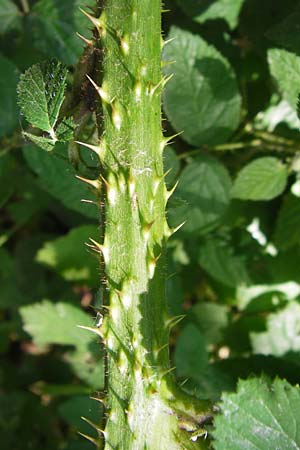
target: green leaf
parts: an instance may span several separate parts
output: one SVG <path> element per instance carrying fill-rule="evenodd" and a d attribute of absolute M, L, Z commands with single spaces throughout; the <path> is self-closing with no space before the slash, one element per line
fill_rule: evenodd
<path fill-rule="evenodd" d="M 54 60 L 34 65 L 28 69 L 25 73 L 21 75 L 18 87 L 18 95 L 20 107 L 23 114 L 32 125 L 46 132 L 48 132 L 52 140 L 56 141 L 55 129 L 59 116 L 60 109 L 64 99 L 64 93 L 66 85 L 67 69 L 63 64 Z"/>
<path fill-rule="evenodd" d="M 49 152 L 53 150 L 56 143 L 53 139 L 41 136 L 33 135 L 32 133 L 24 132 L 23 131 L 23 136 L 32 142 L 32 143 L 46 151 Z"/>
<path fill-rule="evenodd" d="M 200 244 L 198 260 L 202 268 L 211 276 L 225 285 L 231 287 L 235 287 L 242 284 L 250 284 L 250 279 L 244 261 L 242 257 L 234 254 L 234 249 L 227 243 L 223 240 L 219 239 L 215 236 L 205 239 L 205 241 Z"/>
<path fill-rule="evenodd" d="M 232 197 L 245 200 L 263 201 L 261 200 L 270 200 L 280 195 L 285 189 L 287 182 L 288 172 L 286 166 L 278 159 L 274 157 L 261 157 L 263 158 L 258 158 L 248 164 L 239 172 L 232 189 Z"/>
<path fill-rule="evenodd" d="M 55 240 L 47 242 L 37 253 L 37 261 L 51 267 L 63 277 L 66 281 L 74 281 L 88 284 L 90 286 L 97 286 L 99 283 L 99 278 L 98 269 L 99 263 L 97 259 L 94 255 L 89 254 L 88 250 L 85 244 L 92 238 L 99 241 L 99 233 L 96 226 L 90 226 L 86 225 L 72 229 L 69 233 Z"/>
<path fill-rule="evenodd" d="M 16 386 L 12 384 L 8 392 L 4 391 L 0 398 L 0 421 L 1 449 L 6 450 L 12 449 L 19 450 L 36 450 L 41 449 L 41 441 L 43 450 L 51 450 L 59 448 L 60 445 L 56 433 L 48 433 L 53 425 L 53 416 L 51 416 L 50 409 L 45 407 L 37 396 L 22 389 L 18 390 Z M 34 425 L 34 433 L 31 431 Z M 27 374 L 21 378 L 26 378 Z M 26 372 L 29 369 L 27 365 Z"/>
<path fill-rule="evenodd" d="M 71 116 L 68 118 L 64 118 L 62 122 L 60 122 L 56 130 L 56 134 L 57 138 L 60 142 L 67 142 L 73 138 L 73 134 L 75 126 L 74 122 Z"/>
<path fill-rule="evenodd" d="M 184 328 L 177 341 L 175 353 L 175 363 L 178 376 L 183 377 L 197 377 L 208 365 L 208 354 L 206 350 L 206 343 L 202 334 L 193 324 L 189 324 Z"/>
<path fill-rule="evenodd" d="M 53 150 L 55 146 L 57 141 L 62 142 L 67 142 L 73 138 L 74 124 L 73 120 L 70 118 L 63 120 L 58 126 L 55 132 L 56 139 L 44 137 L 45 136 L 38 136 L 27 132 L 23 132 L 23 135 L 27 138 L 33 143 L 39 147 L 49 152 Z"/>
<path fill-rule="evenodd" d="M 15 188 L 15 186 L 11 179 L 11 175 L 15 167 L 15 162 L 13 158 L 9 154 L 5 154 L 0 156 L 0 208 L 5 204 L 12 194 Z"/>
<path fill-rule="evenodd" d="M 238 22 L 238 17 L 242 6 L 245 0 L 178 0 L 178 2 L 184 11 L 197 22 L 202 23 L 208 20 L 219 19 L 223 19 L 227 21 L 231 28 L 235 28 Z"/>
<path fill-rule="evenodd" d="M 2 248 L 0 248 L 0 283 L 1 287 L 0 300 L 0 310 L 8 308 L 11 310 L 16 307 L 25 303 L 26 299 L 19 290 L 16 284 L 15 279 L 14 267 L 12 258 L 8 252 Z"/>
<path fill-rule="evenodd" d="M 168 172 L 165 178 L 166 185 L 171 188 L 175 183 L 177 181 L 178 175 L 180 168 L 180 163 L 177 156 L 175 151 L 169 146 L 164 150 L 164 168 L 165 172 Z"/>
<path fill-rule="evenodd" d="M 92 33 L 88 31 L 88 21 L 78 8 L 84 8 L 96 6 L 94 0 L 67 0 L 62 1 L 58 0 L 39 0 L 33 6 L 32 11 L 34 15 L 33 20 L 33 34 L 35 47 L 47 55 L 58 59 L 69 65 L 75 64 L 83 49 L 84 45 L 81 39 L 75 34 L 78 32 L 88 37 L 92 37 Z"/>
<path fill-rule="evenodd" d="M 9 31 L 18 27 L 20 23 L 21 14 L 19 10 L 12 0 L 0 0 L 0 34 L 4 34 Z"/>
<path fill-rule="evenodd" d="M 287 249 L 300 242 L 300 199 L 290 193 L 284 200 L 279 212 L 276 222 L 274 236 L 274 244 L 279 248 L 283 250 Z"/>
<path fill-rule="evenodd" d="M 73 427 L 79 430 L 84 433 L 89 434 L 91 430 L 90 426 L 86 424 L 82 421 L 81 417 L 83 416 L 95 423 L 97 423 L 101 414 L 102 409 L 100 403 L 97 402 L 91 399 L 86 396 L 74 396 L 64 401 L 58 406 L 58 415 Z"/>
<path fill-rule="evenodd" d="M 268 60 L 271 73 L 277 84 L 280 92 L 289 103 L 294 110 L 297 111 L 297 102 L 300 89 L 300 56 L 283 49 L 270 49 L 268 52 Z"/>
<path fill-rule="evenodd" d="M 95 200 L 93 195 L 83 182 L 75 178 L 75 173 L 66 157 L 66 147 L 57 143 L 55 153 L 51 153 L 41 152 L 37 147 L 29 145 L 23 148 L 23 153 L 28 164 L 33 171 L 38 175 L 39 183 L 43 188 L 67 207 L 80 213 L 86 216 L 94 219 L 98 218 L 98 212 L 95 205 L 81 202 L 80 199 Z"/>
<path fill-rule="evenodd" d="M 255 51 L 259 52 L 265 60 L 265 52 L 270 46 L 270 41 L 267 37 L 267 30 L 268 30 L 275 25 L 281 22 L 283 18 L 292 13 L 295 8 L 295 0 L 247 0 L 244 4 L 239 19 L 239 24 L 241 32 L 254 47 Z"/>
<path fill-rule="evenodd" d="M 270 314 L 267 319 L 267 331 L 260 333 L 251 333 L 251 342 L 254 353 L 268 355 L 281 356 L 289 352 L 298 352 L 300 349 L 300 304 L 294 301 L 289 303 L 285 308 L 273 314 Z"/>
<path fill-rule="evenodd" d="M 272 284 L 258 285 L 253 285 L 249 287 L 243 286 L 238 287 L 236 297 L 237 295 L 237 304 L 240 310 L 243 310 L 249 307 L 252 302 L 259 304 L 261 303 L 261 297 L 267 294 L 272 294 L 271 298 L 275 299 L 275 304 L 278 303 L 278 299 L 281 298 L 285 299 L 287 301 L 293 300 L 300 295 L 300 284 L 293 281 L 290 281 L 285 283 Z"/>
<path fill-rule="evenodd" d="M 299 29 L 300 13 L 299 4 L 298 4 L 295 11 L 287 17 L 283 16 L 283 20 L 269 29 L 266 34 L 267 38 L 268 38 L 274 42 L 280 47 L 284 47 L 288 50 L 298 54 L 300 53 L 300 45 L 298 37 Z"/>
<path fill-rule="evenodd" d="M 67 296 L 68 300 L 78 300 L 74 293 L 72 296 L 71 286 L 69 287 L 56 273 L 52 273 L 36 261 L 35 258 L 37 251 L 49 237 L 42 234 L 34 233 L 22 238 L 22 239 L 17 242 L 14 251 L 14 273 L 15 283 L 25 299 L 27 299 L 26 303 L 32 303 L 48 296 L 55 298 L 60 297 L 62 294 Z"/>
<path fill-rule="evenodd" d="M 255 378 L 247 381 L 239 381 L 237 393 L 224 393 L 222 397 L 221 414 L 215 417 L 214 446 L 215 450 L 252 450 L 257 449 L 270 450 L 279 449 L 283 450 L 298 449 L 300 445 L 300 392 L 299 387 L 292 387 L 287 381 L 277 379 L 272 383 L 264 378 Z"/>
<path fill-rule="evenodd" d="M 67 303 L 53 303 L 45 299 L 43 302 L 30 305 L 20 308 L 20 312 L 24 323 L 24 328 L 32 337 L 37 346 L 42 347 L 48 344 L 73 345 L 83 350 L 93 339 L 92 334 L 79 329 L 77 325 L 91 326 L 92 322 L 90 317 L 77 307 Z"/>
<path fill-rule="evenodd" d="M 286 100 L 275 101 L 271 97 L 270 106 L 264 111 L 259 112 L 255 118 L 255 128 L 272 132 L 276 129 L 276 127 L 282 123 L 286 124 L 291 129 L 299 130 L 300 121 L 295 111 Z M 273 98 L 277 97 L 277 93 Z"/>
<path fill-rule="evenodd" d="M 215 145 L 226 141 L 237 127 L 240 121 L 241 107 L 241 99 L 233 70 L 227 60 L 212 46 L 208 44 L 199 36 L 172 26 L 172 28 L 168 38 L 176 38 L 165 46 L 163 58 L 166 61 L 177 61 L 165 68 L 165 75 L 174 74 L 174 78 L 167 83 L 164 93 L 164 109 L 174 129 L 179 132 L 183 131 L 182 138 L 189 143 L 196 146 L 204 144 Z"/>
<path fill-rule="evenodd" d="M 228 324 L 228 310 L 227 306 L 222 305 L 213 303 L 205 302 L 201 302 L 192 307 L 189 317 L 195 324 L 204 337 L 207 344 L 219 344 L 223 339 L 224 331 Z"/>
<path fill-rule="evenodd" d="M 16 90 L 18 78 L 18 71 L 15 65 L 11 61 L 4 57 L 5 56 L 0 55 L 0 64 L 1 68 L 0 77 L 0 137 L 8 134 L 12 132 L 18 123 L 18 118 L 17 97 Z"/>
<path fill-rule="evenodd" d="M 73 371 L 78 377 L 92 388 L 91 390 L 96 390 L 103 389 L 104 385 L 104 369 L 101 351 L 100 352 L 99 344 L 95 339 L 89 346 L 82 350 L 80 349 L 71 353 L 66 356 L 66 359 L 72 367 Z M 88 334 L 92 334 L 88 331 L 81 330 L 82 332 Z"/>
<path fill-rule="evenodd" d="M 217 159 L 205 155 L 201 155 L 188 164 L 184 169 L 180 177 L 176 194 L 185 204 L 171 209 L 171 201 L 168 215 L 170 219 L 170 223 L 175 226 L 185 221 L 187 222 L 182 229 L 184 233 L 194 233 L 203 234 L 217 227 L 225 213 L 230 201 L 231 179 L 226 169 Z"/>

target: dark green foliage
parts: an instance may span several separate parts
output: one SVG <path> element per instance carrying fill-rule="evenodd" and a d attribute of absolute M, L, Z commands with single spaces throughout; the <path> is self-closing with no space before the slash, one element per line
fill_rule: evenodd
<path fill-rule="evenodd" d="M 172 228 L 186 222 L 168 242 L 168 270 L 164 262 L 160 267 L 167 274 L 168 307 L 171 315 L 185 317 L 171 330 L 171 355 L 177 378 L 186 391 L 198 397 L 219 402 L 220 414 L 216 415 L 214 432 L 208 425 L 209 439 L 200 436 L 192 448 L 202 447 L 213 435 L 212 448 L 229 450 L 289 448 L 299 447 L 299 389 L 290 385 L 300 384 L 300 274 L 300 170 L 298 153 L 300 149 L 299 121 L 300 53 L 298 25 L 300 2 L 293 0 L 201 0 L 195 1 L 169 0 L 164 7 L 172 12 L 163 15 L 164 39 L 175 38 L 163 48 L 163 73 L 175 75 L 167 84 L 163 95 L 164 127 L 169 135 L 183 132 L 164 153 L 167 189 L 180 182 L 168 203 L 167 220 Z M 89 394 L 99 399 L 104 383 L 103 352 L 99 338 L 76 326 L 92 327 L 102 319 L 97 313 L 107 295 L 106 280 L 99 290 L 104 266 L 85 244 L 90 237 L 98 241 L 105 221 L 101 215 L 103 198 L 95 197 L 93 188 L 74 178 L 76 174 L 96 181 L 102 169 L 96 154 L 81 146 L 71 144 L 75 128 L 76 139 L 93 144 L 97 142 L 94 111 L 70 97 L 76 62 L 85 48 L 76 31 L 92 39 L 91 25 L 78 9 L 93 6 L 93 1 L 65 0 L 40 0 L 24 1 L 0 0 L 0 209 L 0 347 L 2 395 L 0 401 L 1 450 L 89 450 L 93 446 L 77 434 L 77 430 L 95 437 L 82 416 L 99 424 L 102 410 L 101 403 L 89 400 Z M 125 245 L 129 256 L 135 255 L 130 239 L 120 235 L 115 247 Z M 127 262 L 125 253 L 116 267 L 121 278 Z M 20 113 L 17 104 L 17 82 L 24 69 L 19 88 Z M 82 94 L 93 98 L 84 80 Z"/>
<path fill-rule="evenodd" d="M 164 95 L 164 107 L 167 115 L 176 131 L 183 132 L 182 138 L 192 145 L 211 144 L 217 144 L 222 143 L 228 139 L 239 124 L 241 101 L 234 73 L 228 62 L 214 47 L 209 45 L 199 35 L 195 35 L 173 26 L 168 37 L 175 40 L 166 46 L 163 56 L 165 61 L 175 61 L 164 71 L 167 75 L 174 74 L 173 80 L 166 87 Z"/>

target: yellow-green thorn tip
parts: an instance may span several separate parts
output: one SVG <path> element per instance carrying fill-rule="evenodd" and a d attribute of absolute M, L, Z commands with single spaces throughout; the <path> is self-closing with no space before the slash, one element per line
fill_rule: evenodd
<path fill-rule="evenodd" d="M 90 21 L 95 27 L 98 31 L 101 36 L 101 34 L 104 35 L 105 25 L 101 17 L 97 18 L 93 16 L 81 8 L 78 9 L 90 20 Z"/>
<path fill-rule="evenodd" d="M 121 129 L 122 121 L 122 119 L 119 106 L 116 103 L 116 102 L 111 101 L 112 115 L 112 121 L 115 127 L 118 131 Z"/>
<path fill-rule="evenodd" d="M 165 344 L 159 348 L 158 349 L 154 349 L 154 354 L 156 358 L 157 358 L 161 351 L 165 350 L 164 349 L 169 347 L 169 343 L 167 343 Z"/>
<path fill-rule="evenodd" d="M 168 137 L 163 137 L 162 141 L 161 142 L 161 151 L 163 151 L 166 146 L 173 143 L 173 139 L 174 139 L 184 133 L 182 131 Z"/>
<path fill-rule="evenodd" d="M 150 237 L 150 232 L 153 225 L 155 221 L 153 221 L 151 222 L 146 224 L 142 227 L 142 231 L 145 242 L 149 242 L 148 241 Z"/>
<path fill-rule="evenodd" d="M 162 48 L 168 44 L 176 39 L 176 37 L 172 37 L 174 38 L 170 38 L 166 40 L 162 40 L 164 39 L 162 37 L 161 44 L 162 44 L 161 47 Z"/>
<path fill-rule="evenodd" d="M 81 33 L 76 32 L 76 34 L 85 44 L 89 46 L 93 46 L 94 43 L 93 40 L 87 38 L 80 34 Z"/>
<path fill-rule="evenodd" d="M 112 100 L 110 99 L 108 94 L 107 93 L 103 88 L 103 87 L 98 86 L 94 80 L 87 74 L 86 75 L 86 76 L 95 89 L 99 95 L 101 99 L 104 103 L 110 104 Z"/>
<path fill-rule="evenodd" d="M 105 434 L 104 430 L 101 430 L 98 426 L 97 424 L 96 424 L 92 421 L 83 416 L 81 416 L 81 420 L 82 420 L 88 424 L 94 429 L 98 432 L 99 435 L 105 435 Z"/>
<path fill-rule="evenodd" d="M 140 102 L 141 100 L 142 89 L 142 85 L 140 81 L 136 81 L 138 82 L 136 83 L 134 89 L 136 102 Z"/>
<path fill-rule="evenodd" d="M 171 329 L 172 328 L 174 327 L 183 320 L 186 316 L 187 315 L 179 315 L 171 318 L 166 321 L 166 326 Z"/>
<path fill-rule="evenodd" d="M 170 81 L 174 74 L 170 74 L 169 76 L 165 76 L 154 86 L 150 89 L 149 94 L 152 97 L 159 88 L 163 89 L 167 83 L 169 81 Z"/>
<path fill-rule="evenodd" d="M 166 375 L 176 370 L 176 367 L 171 367 L 173 368 L 168 369 L 161 373 L 161 378 L 165 377 Z"/>
<path fill-rule="evenodd" d="M 87 179 L 78 175 L 76 175 L 76 178 L 81 181 L 91 186 L 97 190 L 99 190 L 101 187 L 101 182 L 97 179 L 93 180 Z"/>
<path fill-rule="evenodd" d="M 97 448 L 97 449 L 100 448 L 100 444 L 99 440 L 85 434 L 81 432 L 78 432 L 79 435 L 83 437 L 90 442 L 94 444 Z"/>
<path fill-rule="evenodd" d="M 102 142 L 97 146 L 98 145 L 94 145 L 87 143 L 86 143 L 79 141 L 75 141 L 76 144 L 81 145 L 91 150 L 96 153 L 99 157 L 101 159 L 103 159 L 105 151 L 105 148 Z"/>
<path fill-rule="evenodd" d="M 172 229 L 171 228 L 172 234 L 172 235 L 174 234 L 185 225 L 186 221 L 184 221 L 176 227 Z"/>
<path fill-rule="evenodd" d="M 77 325 L 77 327 L 91 332 L 101 337 L 102 338 L 103 338 L 103 334 L 100 329 L 101 328 L 95 327 L 90 327 L 81 325 Z"/>
<path fill-rule="evenodd" d="M 183 222 L 176 227 L 174 228 L 170 228 L 167 226 L 166 225 L 165 232 L 165 236 L 168 238 L 175 234 L 175 233 L 185 225 L 186 221 Z"/>
<path fill-rule="evenodd" d="M 123 36 L 123 39 L 122 37 L 120 41 L 121 43 L 121 48 L 124 55 L 126 55 L 128 54 L 130 49 L 129 44 L 129 37 L 127 34 Z"/>
<path fill-rule="evenodd" d="M 102 180 L 104 183 L 106 187 L 107 193 L 107 198 L 111 206 L 114 206 L 116 203 L 117 199 L 117 195 L 118 193 L 116 188 L 110 184 L 110 182 L 105 179 L 102 175 L 100 175 Z"/>
<path fill-rule="evenodd" d="M 168 191 L 167 188 L 165 193 L 166 201 L 168 201 L 171 196 L 172 196 L 176 189 L 178 185 L 179 181 L 180 180 L 177 180 L 173 187 Z"/>
<path fill-rule="evenodd" d="M 175 64 L 176 61 L 175 60 L 171 60 L 169 61 L 162 61 L 161 64 L 161 68 L 165 68 L 171 65 Z"/>
<path fill-rule="evenodd" d="M 89 199 L 81 199 L 80 201 L 84 203 L 93 204 L 97 206 L 99 205 L 94 201 Z"/>
<path fill-rule="evenodd" d="M 109 258 L 109 254 L 108 247 L 104 245 L 102 245 L 93 239 L 91 238 L 88 239 L 91 241 L 91 245 L 90 243 L 86 243 L 87 246 L 98 253 L 102 253 L 104 260 L 107 264 Z"/>
<path fill-rule="evenodd" d="M 151 280 L 154 277 L 155 271 L 157 264 L 157 262 L 161 256 L 161 254 L 160 254 L 155 258 L 151 258 L 148 262 L 148 275 Z"/>
<path fill-rule="evenodd" d="M 103 398 L 91 396 L 90 399 L 98 402 L 105 406 L 105 400 Z"/>

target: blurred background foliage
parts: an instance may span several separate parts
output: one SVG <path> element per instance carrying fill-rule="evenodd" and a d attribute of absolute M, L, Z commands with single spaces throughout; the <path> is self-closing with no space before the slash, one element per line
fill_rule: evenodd
<path fill-rule="evenodd" d="M 166 0 L 163 18 L 164 36 L 175 39 L 166 46 L 163 55 L 165 74 L 175 73 L 165 90 L 163 101 L 166 134 L 185 132 L 176 138 L 165 154 L 166 169 L 173 167 L 166 182 L 172 187 L 179 177 L 179 185 L 168 207 L 169 222 L 174 226 L 188 220 L 168 244 L 167 293 L 171 315 L 185 314 L 185 318 L 171 333 L 171 352 L 178 378 L 187 390 L 202 398 L 219 400 L 222 392 L 234 391 L 238 379 L 261 373 L 284 378 L 293 384 L 300 382 L 300 244 L 300 142 L 297 100 L 300 87 L 299 0 Z M 0 405 L 1 450 L 88 450 L 92 446 L 76 433 L 89 431 L 80 416 L 97 421 L 101 413 L 100 403 L 90 400 L 89 395 L 100 396 L 104 378 L 101 344 L 88 333 L 76 326 L 94 324 L 102 296 L 99 286 L 102 275 L 98 262 L 84 245 L 88 238 L 99 236 L 99 219 L 96 205 L 79 201 L 92 196 L 75 176 L 69 161 L 67 144 L 61 144 L 50 154 L 25 141 L 22 135 L 23 122 L 17 105 L 16 88 L 20 73 L 33 64 L 52 56 L 70 67 L 68 83 L 72 83 L 73 67 L 84 49 L 76 31 L 90 38 L 89 24 L 78 8 L 93 6 L 93 0 L 0 0 L 0 317 L 1 388 Z M 82 171 L 98 169 L 93 158 L 81 149 Z"/>

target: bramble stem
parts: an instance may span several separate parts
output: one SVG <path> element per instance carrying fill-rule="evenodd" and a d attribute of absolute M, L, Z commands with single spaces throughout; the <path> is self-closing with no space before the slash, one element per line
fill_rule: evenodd
<path fill-rule="evenodd" d="M 168 348 L 170 327 L 177 321 L 168 318 L 165 294 L 165 242 L 173 234 L 166 221 L 165 209 L 169 196 L 164 183 L 163 160 L 163 151 L 169 140 L 162 135 L 161 122 L 161 92 L 166 82 L 161 73 L 161 0 L 105 0 L 100 18 L 91 18 L 99 32 L 104 56 L 102 85 L 98 86 L 92 81 L 101 99 L 104 118 L 104 134 L 97 150 L 103 166 L 103 174 L 100 181 L 106 193 L 105 224 L 105 235 L 103 244 L 93 243 L 94 248 L 100 251 L 104 259 L 109 299 L 103 324 L 100 330 L 107 352 L 107 372 L 106 379 L 107 399 L 106 410 L 107 418 L 105 428 L 102 432 L 105 442 L 105 450 L 173 450 L 202 448 L 201 439 L 194 443 L 190 433 L 196 431 L 207 408 L 207 403 L 194 400 L 176 388 L 171 373 Z M 188 428 L 179 424 L 189 423 Z"/>

